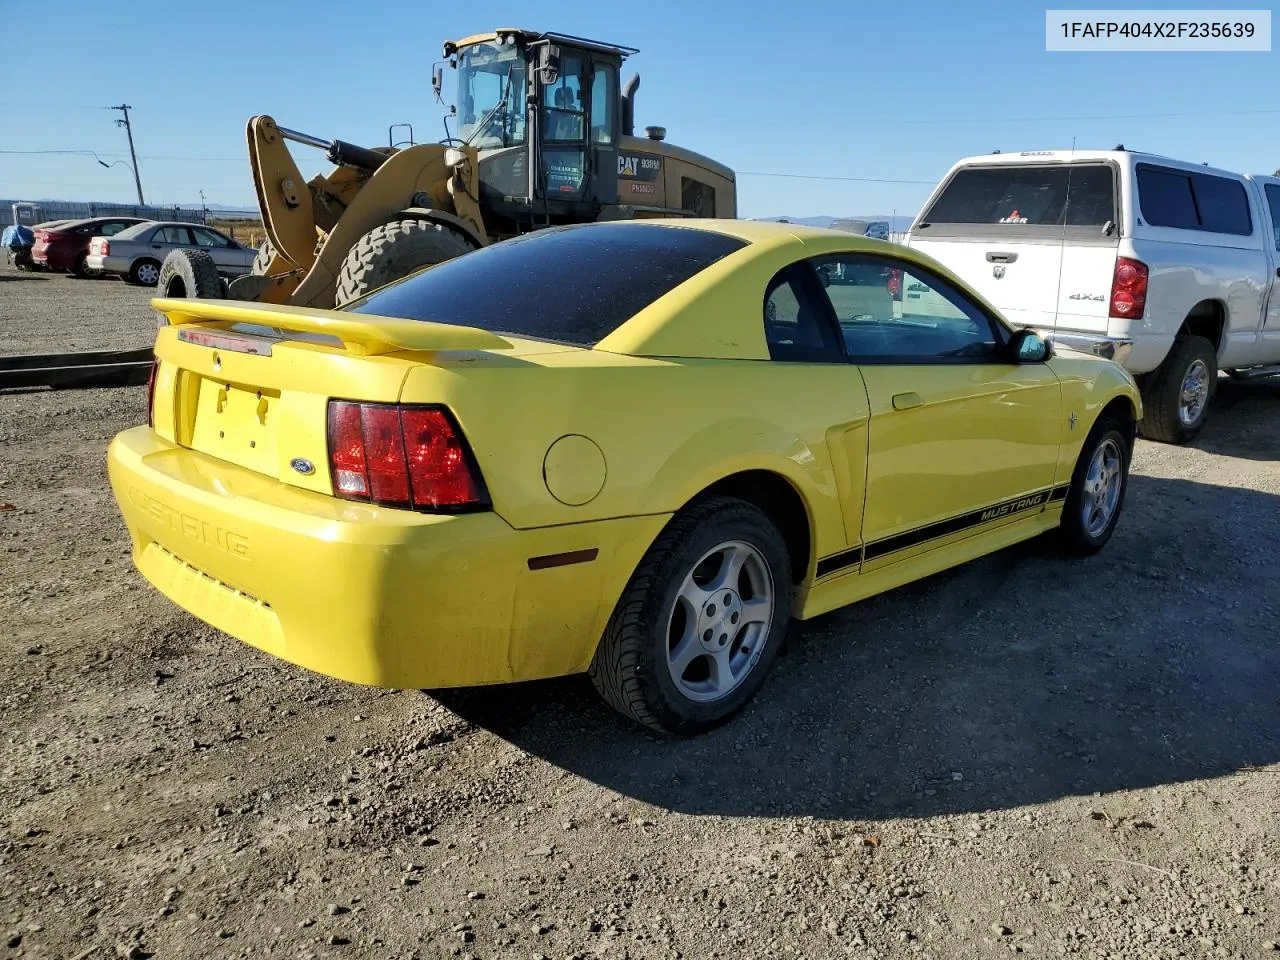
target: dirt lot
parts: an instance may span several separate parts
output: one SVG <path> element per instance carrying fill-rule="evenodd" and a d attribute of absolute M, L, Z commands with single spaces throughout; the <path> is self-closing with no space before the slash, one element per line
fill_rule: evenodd
<path fill-rule="evenodd" d="M 614 716 L 579 679 L 452 695 L 372 691 L 326 680 L 259 655 L 182 614 L 135 575 L 102 467 L 107 439 L 144 417 L 144 388 L 0 394 L 0 502 L 0 630 L 4 683 L 0 698 L 0 957 L 685 958 L 1060 956 L 1139 958 L 1266 956 L 1280 943 L 1280 579 L 1280 384 L 1223 385 L 1204 441 L 1183 450 L 1140 442 L 1126 513 L 1108 549 L 1090 561 L 1065 561 L 1033 542 L 797 628 L 760 700 L 733 725 L 695 742 L 658 742 Z M 146 345 L 155 327 L 145 291 L 120 284 L 14 274 L 0 272 L 0 352 Z"/>

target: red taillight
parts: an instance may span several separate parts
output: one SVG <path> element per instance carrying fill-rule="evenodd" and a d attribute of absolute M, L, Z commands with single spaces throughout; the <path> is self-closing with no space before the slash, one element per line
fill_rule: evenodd
<path fill-rule="evenodd" d="M 1148 268 L 1143 262 L 1118 256 L 1114 270 L 1111 294 L 1109 316 L 1114 318 L 1141 319 L 1144 314 L 1148 282 Z"/>
<path fill-rule="evenodd" d="M 328 414 L 328 442 L 334 494 L 343 498 L 428 511 L 454 511 L 489 507 L 487 492 L 464 438 L 449 413 L 443 408 L 331 401 Z"/>
<path fill-rule="evenodd" d="M 154 428 L 154 393 L 159 364 L 159 359 L 153 357 L 153 361 L 150 370 L 147 388 L 147 425 Z"/>
<path fill-rule="evenodd" d="M 892 299 L 899 299 L 902 291 L 902 270 L 899 268 L 890 268 L 887 276 L 886 287 Z"/>

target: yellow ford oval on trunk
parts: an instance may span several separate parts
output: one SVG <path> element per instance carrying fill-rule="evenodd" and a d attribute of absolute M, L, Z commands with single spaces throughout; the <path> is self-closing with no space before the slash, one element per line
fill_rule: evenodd
<path fill-rule="evenodd" d="M 120 433 L 108 449 L 109 476 L 142 574 L 183 609 L 264 652 L 336 678 L 385 687 L 429 688 L 498 683 L 588 672 L 607 701 L 639 722 L 671 734 L 704 731 L 735 715 L 760 687 L 790 617 L 812 617 L 1045 532 L 1086 554 L 1106 544 L 1121 513 L 1140 401 L 1132 378 L 1115 362 L 1058 349 L 1031 330 L 1014 330 L 991 305 L 929 257 L 891 243 L 797 225 L 717 220 L 650 220 L 543 229 L 425 269 L 336 311 L 201 300 L 154 300 L 170 322 L 158 331 L 148 424 Z"/>

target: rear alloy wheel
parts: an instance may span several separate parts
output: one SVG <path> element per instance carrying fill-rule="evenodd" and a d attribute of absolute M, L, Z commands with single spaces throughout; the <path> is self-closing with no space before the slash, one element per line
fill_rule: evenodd
<path fill-rule="evenodd" d="M 82 279 L 86 279 L 94 277 L 98 275 L 100 271 L 91 270 L 87 265 L 87 253 L 81 253 L 76 256 L 70 272 L 76 277 Z"/>
<path fill-rule="evenodd" d="M 1063 510 L 1060 532 L 1068 549 L 1075 553 L 1087 555 L 1098 552 L 1109 540 L 1118 521 L 1127 487 L 1131 457 L 1129 434 L 1124 424 L 1108 415 L 1097 422 L 1085 443 L 1075 468 Z"/>
<path fill-rule="evenodd" d="M 335 290 L 335 307 L 341 307 L 380 287 L 400 279 L 418 270 L 470 252 L 474 247 L 458 233 L 440 225 L 420 220 L 400 220 L 376 227 L 364 235 L 349 251 L 340 270 Z"/>
<path fill-rule="evenodd" d="M 134 262 L 127 276 L 128 282 L 136 285 L 153 286 L 157 285 L 160 273 L 160 264 L 153 260 L 147 259 Z"/>
<path fill-rule="evenodd" d="M 594 656 L 589 673 L 598 691 L 614 709 L 663 734 L 692 735 L 715 728 L 740 711 L 760 688 L 789 623 L 792 591 L 789 557 L 782 536 L 766 515 L 754 505 L 733 498 L 715 497 L 699 502 L 676 515 L 646 553 L 621 597 Z"/>

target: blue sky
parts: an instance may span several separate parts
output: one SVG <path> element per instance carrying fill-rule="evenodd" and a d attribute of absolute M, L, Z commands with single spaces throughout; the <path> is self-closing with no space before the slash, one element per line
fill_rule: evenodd
<path fill-rule="evenodd" d="M 443 40 L 507 26 L 561 31 L 641 48 L 623 70 L 641 72 L 636 125 L 663 124 L 671 141 L 715 157 L 739 171 L 739 216 L 912 213 L 953 160 L 969 153 L 1092 146 L 1128 146 L 1242 171 L 1269 173 L 1280 166 L 1280 67 L 1275 53 L 1045 53 L 1044 5 L 1021 2 L 831 2 L 827 0 L 612 3 L 562 3 L 542 8 L 508 2 L 451 4 L 413 0 L 365 0 L 361 3 L 226 0 L 197 4 L 143 2 L 47 4 L 0 0 L 0 29 L 8 81 L 0 92 L 0 151 L 92 150 L 109 161 L 128 157 L 124 133 L 105 106 L 129 102 L 146 200 L 197 206 L 202 189 L 211 202 L 254 206 L 244 145 L 244 123 L 253 113 L 270 113 L 283 126 L 370 145 L 385 144 L 391 122 L 412 121 L 418 141 L 444 136 L 429 79 Z M 89 155 L 28 155 L 0 152 L 0 197 L 133 201 L 133 177 L 123 165 L 104 169 Z M 306 176 L 327 168 L 321 153 L 299 146 L 294 151 Z M 761 172 L 922 182 L 876 183 L 754 175 Z"/>

